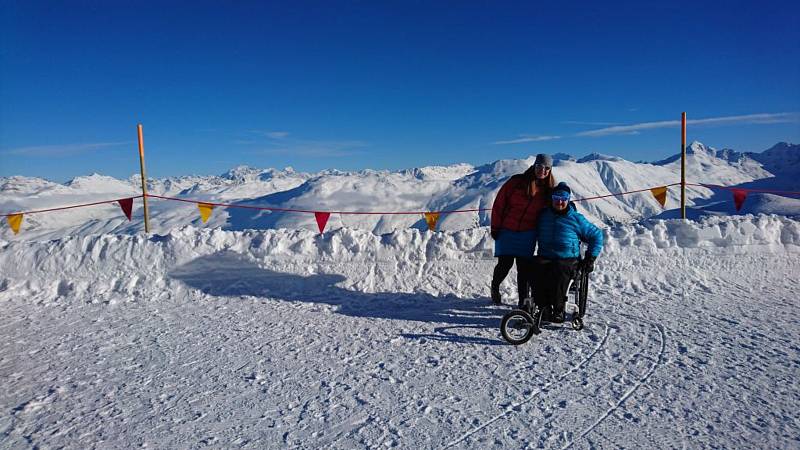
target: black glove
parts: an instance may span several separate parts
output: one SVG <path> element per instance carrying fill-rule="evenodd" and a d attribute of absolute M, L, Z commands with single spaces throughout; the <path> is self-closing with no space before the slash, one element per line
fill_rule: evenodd
<path fill-rule="evenodd" d="M 594 265 L 596 258 L 591 256 L 586 256 L 579 264 L 579 268 L 585 273 L 589 273 L 593 272 L 594 268 Z"/>
<path fill-rule="evenodd" d="M 500 230 L 498 229 L 491 229 L 490 234 L 492 238 L 492 239 L 497 240 L 499 236 L 500 232 Z"/>

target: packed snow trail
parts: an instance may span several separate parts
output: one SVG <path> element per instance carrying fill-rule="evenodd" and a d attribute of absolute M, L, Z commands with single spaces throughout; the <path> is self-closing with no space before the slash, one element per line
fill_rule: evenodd
<path fill-rule="evenodd" d="M 356 232 L 338 232 L 323 236 L 278 230 L 239 233 L 186 229 L 164 236 L 99 236 L 38 243 L 1 243 L 0 375 L 6 388 L 0 394 L 0 447 L 126 448 L 130 447 L 269 448 L 620 448 L 740 447 L 791 448 L 798 447 L 800 346 L 796 297 L 800 284 L 800 226 L 787 218 L 715 219 L 698 224 L 662 222 L 609 230 L 607 250 L 592 277 L 585 330 L 577 332 L 566 325 L 549 327 L 525 346 L 507 346 L 497 330 L 501 315 L 510 307 L 492 307 L 486 295 L 494 260 L 487 252 L 486 230 L 443 233 L 400 232 L 382 237 Z M 503 286 L 505 302 L 512 303 L 513 273 Z"/>

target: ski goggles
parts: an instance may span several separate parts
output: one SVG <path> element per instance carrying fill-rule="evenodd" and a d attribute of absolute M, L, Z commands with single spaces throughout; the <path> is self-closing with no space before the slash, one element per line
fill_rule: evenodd
<path fill-rule="evenodd" d="M 570 193 L 563 191 L 557 191 L 553 193 L 552 194 L 552 200 L 557 201 L 564 201 L 566 202 L 570 200 Z"/>

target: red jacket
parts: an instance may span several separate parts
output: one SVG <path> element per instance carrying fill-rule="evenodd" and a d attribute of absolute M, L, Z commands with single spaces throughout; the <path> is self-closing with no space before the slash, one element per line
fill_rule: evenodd
<path fill-rule="evenodd" d="M 512 176 L 500 189 L 492 206 L 491 223 L 491 230 L 505 229 L 515 231 L 526 231 L 535 230 L 540 211 L 547 206 L 548 196 L 547 188 L 538 190 L 535 196 L 531 196 L 529 192 L 531 183 L 533 179 L 533 173 L 526 173 Z"/>

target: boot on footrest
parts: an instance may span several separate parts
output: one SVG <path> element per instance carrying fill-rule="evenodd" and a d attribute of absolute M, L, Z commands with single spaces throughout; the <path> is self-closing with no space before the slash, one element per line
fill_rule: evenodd
<path fill-rule="evenodd" d="M 567 298 L 565 297 L 558 302 L 553 306 L 553 311 L 552 322 L 557 323 L 563 323 L 565 320 L 565 309 Z"/>
<path fill-rule="evenodd" d="M 551 317 L 551 322 L 556 323 L 563 323 L 565 320 L 565 313 L 564 309 L 554 309 L 553 313 Z"/>

